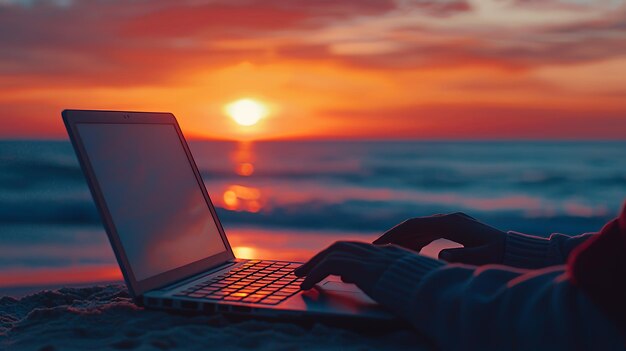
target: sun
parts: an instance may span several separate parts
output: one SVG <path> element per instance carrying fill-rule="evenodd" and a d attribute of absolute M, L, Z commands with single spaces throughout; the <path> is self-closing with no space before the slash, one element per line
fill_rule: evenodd
<path fill-rule="evenodd" d="M 267 109 L 263 104 L 252 99 L 246 99 L 248 98 L 235 101 L 225 106 L 225 113 L 229 116 L 238 124 L 242 126 L 252 126 L 256 124 L 269 113 Z"/>

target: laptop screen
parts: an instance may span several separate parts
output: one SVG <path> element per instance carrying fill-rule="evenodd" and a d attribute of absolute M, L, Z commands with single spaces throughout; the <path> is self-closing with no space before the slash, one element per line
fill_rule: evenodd
<path fill-rule="evenodd" d="M 182 144 L 174 125 L 168 124 L 101 124 L 77 123 L 77 128 L 104 199 L 136 280 L 140 281 L 223 252 L 226 248 Z"/>

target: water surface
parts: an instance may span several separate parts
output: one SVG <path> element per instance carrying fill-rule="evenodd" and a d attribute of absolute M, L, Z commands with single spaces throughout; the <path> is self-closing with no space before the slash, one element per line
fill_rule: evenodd
<path fill-rule="evenodd" d="M 457 211 L 464 211 L 503 230 L 515 230 L 541 235 L 557 232 L 573 234 L 597 230 L 616 213 L 626 196 L 626 142 L 330 142 L 330 141 L 241 143 L 227 142 L 191 142 L 191 148 L 208 190 L 236 253 L 239 257 L 302 260 L 335 240 L 343 239 L 371 241 L 386 229 L 409 217 Z M 119 279 L 119 271 L 70 143 L 61 141 L 0 141 L 0 286 L 72 283 Z"/>

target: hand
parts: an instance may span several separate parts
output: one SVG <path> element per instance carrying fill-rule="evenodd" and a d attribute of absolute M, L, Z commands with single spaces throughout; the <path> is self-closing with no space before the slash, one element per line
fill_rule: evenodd
<path fill-rule="evenodd" d="M 413 218 L 405 221 L 394 227 L 373 242 L 378 245 L 395 244 L 412 250 L 419 251 L 434 240 L 444 238 L 462 244 L 464 248 L 445 249 L 440 252 L 439 258 L 450 262 L 465 263 L 475 265 L 480 265 L 492 263 L 502 263 L 504 252 L 506 233 L 480 222 L 468 215 L 459 212 L 451 214 L 440 214 L 428 217 Z"/>
<path fill-rule="evenodd" d="M 307 276 L 301 285 L 302 290 L 307 290 L 330 275 L 337 275 L 341 277 L 342 281 L 355 284 L 368 295 L 372 293 L 375 285 L 387 268 L 394 262 L 405 255 L 414 255 L 415 253 L 393 245 L 383 246 L 377 246 L 365 243 L 340 241 L 333 244 L 316 255 L 306 263 L 296 269 L 294 273 L 299 277 Z"/>

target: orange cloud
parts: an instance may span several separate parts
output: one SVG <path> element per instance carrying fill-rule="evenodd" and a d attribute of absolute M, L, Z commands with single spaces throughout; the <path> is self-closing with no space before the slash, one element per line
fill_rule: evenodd
<path fill-rule="evenodd" d="M 621 42 L 626 33 L 626 5 L 611 1 L 584 2 L 567 0 L 527 1 L 463 0 L 409 2 L 399 1 L 264 1 L 170 2 L 165 0 L 126 3 L 91 1 L 10 1 L 0 3 L 0 94 L 0 105 L 4 113 L 0 137 L 64 137 L 58 113 L 64 108 L 163 110 L 176 112 L 186 133 L 198 137 L 240 138 L 361 137 L 441 137 L 500 138 L 504 136 L 527 138 L 623 138 L 626 113 L 626 82 L 620 80 L 625 64 L 626 46 Z M 224 104 L 242 97 L 254 97 L 274 106 L 272 115 L 248 133 L 231 123 L 221 112 Z M 433 117 L 440 121 L 431 126 Z"/>

